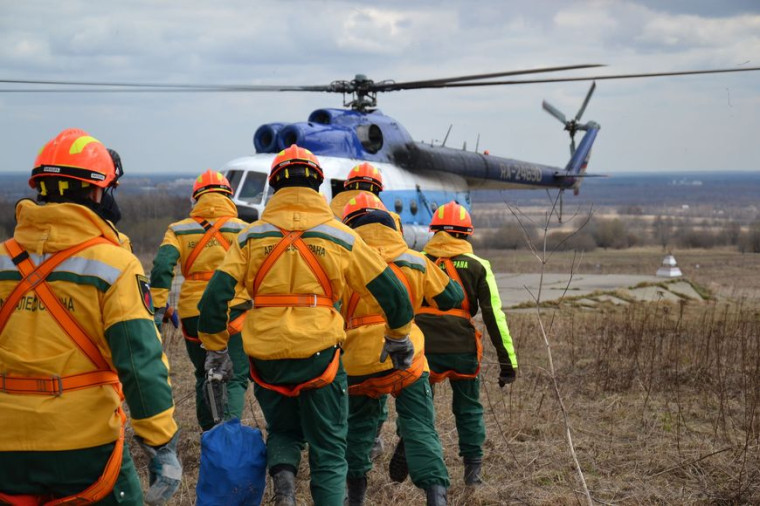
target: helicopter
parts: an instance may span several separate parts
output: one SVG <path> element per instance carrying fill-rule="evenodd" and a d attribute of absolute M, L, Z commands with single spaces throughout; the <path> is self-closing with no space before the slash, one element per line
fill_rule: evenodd
<path fill-rule="evenodd" d="M 0 79 L 0 83 L 13 84 L 52 85 L 56 88 L 0 89 L 0 92 L 55 92 L 64 91 L 87 92 L 320 92 L 343 94 L 343 108 L 321 108 L 313 111 L 305 121 L 293 123 L 271 122 L 259 126 L 253 135 L 254 154 L 233 159 L 219 167 L 230 181 L 240 217 L 248 221 L 257 220 L 273 191 L 267 183 L 271 162 L 275 154 L 293 144 L 309 149 L 319 158 L 325 177 L 320 191 L 328 201 L 344 189 L 344 181 L 353 166 L 366 161 L 378 168 L 383 175 L 384 189 L 379 196 L 387 208 L 400 215 L 405 241 L 413 248 L 420 248 L 429 239 L 428 224 L 438 205 L 454 200 L 470 209 L 470 191 L 480 189 L 543 189 L 559 191 L 560 218 L 564 191 L 571 190 L 577 195 L 584 178 L 600 176 L 586 173 L 593 145 L 601 128 L 597 122 L 581 120 L 599 80 L 754 71 L 760 67 L 749 67 L 652 73 L 521 79 L 517 80 L 492 80 L 498 78 L 600 67 L 605 65 L 581 64 L 478 74 L 426 80 L 398 82 L 392 80 L 374 81 L 359 73 L 351 80 L 338 80 L 326 85 L 241 85 L 136 83 L 8 80 Z M 493 155 L 486 151 L 457 149 L 446 146 L 446 138 L 440 145 L 415 141 L 399 122 L 378 109 L 377 94 L 386 92 L 419 89 L 514 85 L 576 81 L 593 81 L 577 113 L 569 119 L 557 108 L 544 100 L 542 108 L 562 123 L 570 138 L 570 157 L 564 167 L 546 165 Z M 576 132 L 585 132 L 576 146 Z"/>
<path fill-rule="evenodd" d="M 353 81 L 333 83 L 337 89 L 352 91 L 350 100 L 344 100 L 344 109 L 324 108 L 313 111 L 304 123 L 269 123 L 259 126 L 252 137 L 256 154 L 231 160 L 220 169 L 228 178 L 235 192 L 233 197 L 242 219 L 255 220 L 264 206 L 270 193 L 266 182 L 273 155 L 293 144 L 307 148 L 318 156 L 325 175 L 325 182 L 320 190 L 329 200 L 342 191 L 349 172 L 354 165 L 368 161 L 380 170 L 384 181 L 384 189 L 379 196 L 387 208 L 400 215 L 405 239 L 411 247 L 420 247 L 429 239 L 428 224 L 438 205 L 454 200 L 470 208 L 470 191 L 476 189 L 510 189 L 543 188 L 578 191 L 587 167 L 592 147 L 601 126 L 597 123 L 580 121 L 596 86 L 592 84 L 577 114 L 569 120 L 558 110 L 544 101 L 544 108 L 563 123 L 571 138 L 571 156 L 564 169 L 492 155 L 487 151 L 481 152 L 447 147 L 445 139 L 441 145 L 413 141 L 412 137 L 398 121 L 377 109 L 376 85 L 364 75 L 357 75 Z M 577 131 L 586 132 L 576 148 L 574 136 Z"/>

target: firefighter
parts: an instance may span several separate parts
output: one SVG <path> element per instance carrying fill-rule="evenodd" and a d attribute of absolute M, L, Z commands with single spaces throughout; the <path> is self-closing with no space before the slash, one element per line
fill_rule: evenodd
<path fill-rule="evenodd" d="M 344 322 L 337 308 L 347 287 L 378 303 L 387 317 L 384 349 L 401 368 L 410 367 L 414 349 L 409 336 L 413 314 L 406 290 L 387 264 L 348 227 L 337 221 L 318 189 L 324 178 L 318 159 L 308 150 L 292 144 L 274 157 L 268 182 L 274 191 L 259 220 L 242 231 L 207 286 L 200 303 L 199 335 L 207 351 L 206 370 L 229 370 L 227 308 L 238 283 L 243 283 L 253 301 L 253 308 L 244 322 L 242 333 L 244 349 L 249 357 L 255 394 L 265 415 L 268 430 L 267 449 L 268 468 L 273 480 L 276 506 L 295 505 L 295 478 L 304 444 L 308 442 L 312 498 L 317 506 L 343 505 L 347 467 L 345 459 L 348 403 L 346 376 L 340 356 L 345 337 Z"/>
<path fill-rule="evenodd" d="M 446 311 L 426 305 L 417 311 L 415 321 L 425 335 L 425 351 L 430 368 L 430 380 L 433 384 L 449 379 L 453 394 L 452 408 L 455 418 L 459 442 L 459 453 L 464 463 L 464 481 L 468 486 L 481 484 L 481 471 L 485 430 L 482 405 L 479 400 L 482 347 L 481 334 L 472 322 L 480 307 L 483 320 L 497 355 L 500 367 L 498 383 L 501 388 L 515 380 L 518 365 L 495 279 L 488 261 L 476 256 L 468 239 L 474 233 L 470 216 L 464 207 L 452 201 L 437 209 L 431 221 L 430 230 L 434 235 L 424 248 L 425 254 L 464 289 L 465 297 L 462 308 Z M 405 476 L 404 455 L 404 439 L 398 444 L 390 467 L 395 479 L 403 481 Z"/>
<path fill-rule="evenodd" d="M 374 301 L 361 298 L 358 294 L 351 292 L 344 295 L 342 307 L 347 331 L 344 360 L 349 386 L 349 424 L 347 457 L 349 469 L 347 482 L 349 506 L 363 506 L 367 485 L 367 473 L 372 467 L 370 456 L 376 426 L 385 403 L 381 402 L 390 393 L 396 398 L 397 426 L 406 444 L 412 483 L 426 491 L 428 505 L 445 505 L 449 480 L 437 432 L 427 363 L 423 352 L 424 336 L 416 325 L 412 326 L 411 338 L 414 345 L 414 357 L 409 370 L 397 370 L 391 361 L 377 362 L 383 345 L 383 320 L 380 309 Z M 407 288 L 413 309 L 419 309 L 423 299 L 433 301 L 440 309 L 450 309 L 460 305 L 464 296 L 461 288 L 422 254 L 408 249 L 391 216 L 377 197 L 370 193 L 362 192 L 346 204 L 342 221 L 353 228 L 368 245 L 376 249 Z"/>
<path fill-rule="evenodd" d="M 217 171 L 207 170 L 195 179 L 192 191 L 193 206 L 187 218 L 169 225 L 153 263 L 151 274 L 151 287 L 155 308 L 155 320 L 157 325 L 168 319 L 166 313 L 173 311 L 167 304 L 174 274 L 175 265 L 179 263 L 184 280 L 180 291 L 177 310 L 181 318 L 180 323 L 187 351 L 195 370 L 196 412 L 198 423 L 203 431 L 211 429 L 215 424 L 204 394 L 206 351 L 202 348 L 198 333 L 198 302 L 215 269 L 222 261 L 227 251 L 239 232 L 249 224 L 237 218 L 237 208 L 231 199 L 232 189 L 228 179 Z M 243 410 L 249 375 L 248 360 L 243 349 L 238 325 L 233 324 L 230 334 L 229 348 L 234 368 L 234 375 L 227 385 L 227 417 L 240 417 Z M 241 323 L 240 319 L 250 307 L 250 300 L 242 285 L 236 288 L 231 304 L 230 321 Z"/>
<path fill-rule="evenodd" d="M 104 196 L 112 192 L 121 174 L 103 144 L 80 129 L 66 129 L 47 143 L 39 153 L 28 184 L 37 191 L 37 202 L 25 198 L 16 205 L 17 224 L 12 238 L 0 245 L 0 470 L 0 503 L 22 504 L 63 503 L 62 497 L 78 504 L 164 504 L 179 487 L 182 470 L 176 454 L 178 434 L 167 363 L 154 322 L 149 283 L 137 258 L 120 244 L 119 235 L 103 215 Z M 136 439 L 150 456 L 150 487 L 145 497 L 124 438 L 126 416 L 121 406 L 126 399 Z"/>

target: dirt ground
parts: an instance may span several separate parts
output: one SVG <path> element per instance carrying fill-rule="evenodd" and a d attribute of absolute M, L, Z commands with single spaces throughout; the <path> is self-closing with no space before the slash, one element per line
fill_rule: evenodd
<path fill-rule="evenodd" d="M 708 288 L 716 297 L 704 303 L 643 303 L 624 307 L 507 313 L 520 364 L 518 381 L 502 390 L 497 386 L 498 368 L 492 346 L 485 344 L 481 392 L 487 430 L 482 487 L 464 487 L 448 383 L 437 387 L 435 401 L 438 427 L 450 476 L 449 505 L 527 504 L 532 505 L 579 504 L 588 503 L 567 440 L 568 433 L 594 504 L 760 504 L 760 275 L 760 256 L 719 250 L 673 252 L 687 278 Z M 193 505 L 198 470 L 200 433 L 195 420 L 192 370 L 179 332 L 165 328 L 165 348 L 171 363 L 177 417 L 182 430 L 180 453 L 186 476 L 179 492 L 170 504 Z M 407 481 L 401 485 L 390 481 L 386 471 L 395 440 L 395 424 L 387 422 L 382 433 L 386 448 L 370 473 L 367 505 L 424 504 L 424 493 Z M 581 272 L 653 274 L 664 255 L 659 249 L 595 251 L 576 261 Z M 478 251 L 479 255 L 490 258 L 495 272 L 537 272 L 541 266 L 529 252 Z M 265 429 L 263 416 L 249 388 L 243 423 Z M 573 261 L 573 253 L 557 253 L 545 268 L 552 272 L 567 272 Z M 298 504 L 312 504 L 308 490 L 308 466 L 302 464 L 298 478 Z M 144 478 L 147 463 L 139 451 L 132 452 Z M 272 498 L 268 487 L 264 505 Z M 566 410 L 566 422 L 557 392 Z M 390 420 L 394 419 L 393 401 Z"/>

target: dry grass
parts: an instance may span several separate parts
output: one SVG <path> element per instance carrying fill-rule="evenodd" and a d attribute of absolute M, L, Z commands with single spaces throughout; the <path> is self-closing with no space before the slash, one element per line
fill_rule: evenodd
<path fill-rule="evenodd" d="M 550 339 L 562 396 L 569 413 L 576 451 L 592 496 L 600 504 L 760 504 L 760 314 L 756 301 L 722 299 L 700 304 L 671 305 L 663 303 L 637 304 L 622 308 L 543 312 L 542 317 Z M 585 501 L 564 436 L 564 426 L 547 370 L 547 356 L 534 313 L 519 313 L 508 315 L 520 362 L 520 376 L 513 385 L 500 390 L 495 355 L 489 344 L 484 357 L 482 395 L 488 436 L 485 446 L 484 485 L 474 490 L 464 486 L 453 416 L 450 409 L 451 391 L 447 384 L 437 386 L 435 401 L 438 426 L 452 483 L 448 502 L 453 505 L 542 504 L 580 504 Z M 194 486 L 197 479 L 200 435 L 195 421 L 192 370 L 179 334 L 172 330 L 167 336 L 167 352 L 172 363 L 177 415 L 182 431 L 180 455 L 185 467 L 185 481 L 172 504 L 194 505 Z M 756 274 L 760 256 L 711 251 L 675 253 L 689 278 L 715 287 L 720 294 L 746 293 L 759 287 Z M 424 494 L 408 481 L 400 485 L 390 481 L 386 470 L 395 439 L 394 423 L 384 426 L 386 453 L 377 460 L 370 474 L 367 505 L 424 504 Z M 607 272 L 635 272 L 646 253 L 661 258 L 662 252 L 599 252 L 597 258 L 583 258 L 586 266 L 602 261 Z M 491 253 L 495 271 L 525 271 L 534 268 L 511 252 L 502 259 Z M 243 422 L 263 428 L 263 417 L 250 391 Z M 299 473 L 298 504 L 311 504 L 308 488 L 308 468 L 303 464 Z M 687 265 L 700 262 L 699 278 L 695 279 Z M 138 467 L 145 474 L 145 459 L 135 451 Z M 268 489 L 264 503 L 272 496 Z"/>

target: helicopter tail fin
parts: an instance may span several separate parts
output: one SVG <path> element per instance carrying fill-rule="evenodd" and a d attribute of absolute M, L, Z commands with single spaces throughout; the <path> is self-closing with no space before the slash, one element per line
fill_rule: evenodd
<path fill-rule="evenodd" d="M 560 176 L 573 179 L 574 181 L 571 187 L 577 196 L 582 181 L 584 177 L 598 177 L 595 175 L 590 175 L 585 173 L 591 153 L 591 149 L 595 140 L 600 127 L 593 122 L 589 122 L 588 128 L 579 145 L 572 155 L 567 165 L 563 174 L 557 174 Z"/>

